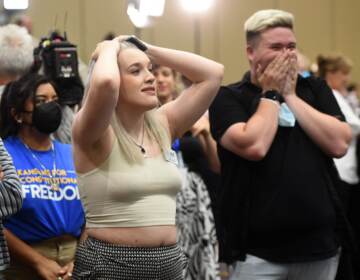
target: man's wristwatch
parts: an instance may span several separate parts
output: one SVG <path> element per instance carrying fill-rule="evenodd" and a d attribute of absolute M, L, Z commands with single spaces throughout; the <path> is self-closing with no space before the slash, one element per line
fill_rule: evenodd
<path fill-rule="evenodd" d="M 146 45 L 140 40 L 135 36 L 133 35 L 131 36 L 124 41 L 126 41 L 132 43 L 134 45 L 140 50 L 144 52 L 148 49 Z"/>
<path fill-rule="evenodd" d="M 262 95 L 263 98 L 265 98 L 275 101 L 279 102 L 280 104 L 284 102 L 284 100 L 282 96 L 278 91 L 274 90 L 267 90 L 269 91 L 265 91 Z"/>

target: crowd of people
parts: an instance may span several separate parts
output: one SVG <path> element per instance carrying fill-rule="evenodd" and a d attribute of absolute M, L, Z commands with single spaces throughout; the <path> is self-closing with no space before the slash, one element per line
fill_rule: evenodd
<path fill-rule="evenodd" d="M 319 54 L 315 67 L 310 67 L 309 59 L 297 49 L 293 15 L 283 10 L 260 10 L 248 18 L 244 24 L 249 69 L 240 80 L 229 85 L 221 86 L 225 67 L 219 63 L 192 53 L 152 45 L 133 36 L 112 36 L 97 44 L 92 55 L 82 101 L 63 103 L 64 88 L 44 70 L 34 67 L 34 40 L 24 27 L 12 24 L 0 26 L 0 219 L 0 279 L 41 279 L 50 280 L 111 279 L 216 280 L 220 279 L 239 280 L 307 280 L 360 279 L 359 259 L 360 225 L 358 220 L 360 161 L 360 106 L 355 85 L 351 83 L 352 61 L 340 54 Z"/>

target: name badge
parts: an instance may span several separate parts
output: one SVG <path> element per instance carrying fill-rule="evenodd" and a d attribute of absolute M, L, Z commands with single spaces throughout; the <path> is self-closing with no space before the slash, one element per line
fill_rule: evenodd
<path fill-rule="evenodd" d="M 176 152 L 170 149 L 164 152 L 164 154 L 165 160 L 172 163 L 176 165 L 178 165 L 178 160 Z"/>

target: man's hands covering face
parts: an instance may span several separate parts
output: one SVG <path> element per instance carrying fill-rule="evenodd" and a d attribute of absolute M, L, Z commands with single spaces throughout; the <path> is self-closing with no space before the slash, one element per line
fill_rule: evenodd
<path fill-rule="evenodd" d="M 275 58 L 267 65 L 265 69 L 262 69 L 261 65 L 258 65 L 256 71 L 256 78 L 259 84 L 263 90 L 263 92 L 270 90 L 275 90 L 284 96 L 291 94 L 295 94 L 295 90 L 298 70 L 297 67 L 297 60 L 296 53 L 291 51 L 284 51 Z"/>
<path fill-rule="evenodd" d="M 288 73 L 286 77 L 286 81 L 285 81 L 283 89 L 280 92 L 284 97 L 287 96 L 294 94 L 295 94 L 297 78 L 298 74 L 298 70 L 297 57 L 295 53 L 291 53 L 289 59 L 289 68 Z"/>

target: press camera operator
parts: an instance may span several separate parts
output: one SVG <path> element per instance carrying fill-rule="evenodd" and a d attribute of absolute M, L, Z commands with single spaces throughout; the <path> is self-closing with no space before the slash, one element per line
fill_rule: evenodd
<path fill-rule="evenodd" d="M 33 70 L 35 72 L 42 72 L 53 80 L 59 94 L 59 103 L 62 109 L 62 120 L 60 126 L 57 131 L 53 133 L 53 137 L 63 143 L 71 143 L 71 126 L 73 121 L 74 115 L 78 109 L 83 96 L 83 84 L 79 74 L 79 61 L 77 53 L 76 46 L 68 41 L 65 33 L 62 37 L 58 32 L 53 31 L 48 38 L 43 38 L 36 49 L 34 51 L 34 58 L 35 60 Z"/>

